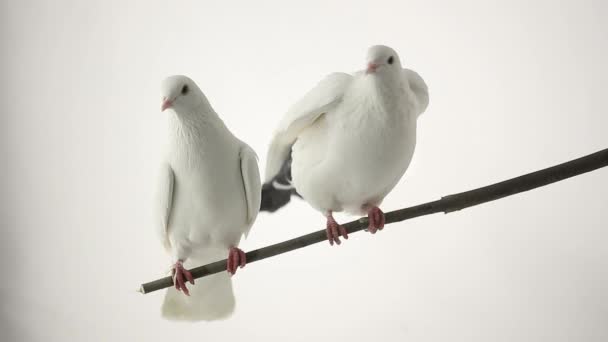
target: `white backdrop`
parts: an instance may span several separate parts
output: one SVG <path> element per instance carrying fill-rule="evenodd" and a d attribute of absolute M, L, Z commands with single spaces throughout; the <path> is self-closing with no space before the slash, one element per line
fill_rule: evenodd
<path fill-rule="evenodd" d="M 4 277 L 0 284 L 0 340 L 7 341 L 246 341 L 372 340 L 393 341 L 602 341 L 608 340 L 608 168 L 538 190 L 448 215 L 440 214 L 392 225 L 376 236 L 358 233 L 339 248 L 321 244 L 247 266 L 236 275 L 237 311 L 231 319 L 217 323 L 177 324 L 160 320 L 161 292 L 144 296 L 135 292 L 140 283 L 161 277 L 171 262 L 159 246 L 150 217 L 151 199 L 156 183 L 158 148 L 166 113 L 160 113 L 159 82 L 170 74 L 188 74 L 198 83 L 230 128 L 259 152 L 262 166 L 271 132 L 286 108 L 328 72 L 363 69 L 367 46 L 386 43 L 399 51 L 404 65 L 421 73 L 430 87 L 431 105 L 419 122 L 418 148 L 408 173 L 382 207 L 389 211 L 526 173 L 608 147 L 606 93 L 608 78 L 608 5 L 603 1 L 493 1 L 304 1 L 288 4 L 284 1 L 244 1 L 237 3 L 213 1 L 4 1 L 0 4 L 2 53 L 1 184 L 2 269 Z M 249 250 L 323 228 L 323 218 L 299 200 L 275 215 L 261 214 L 243 248 Z"/>

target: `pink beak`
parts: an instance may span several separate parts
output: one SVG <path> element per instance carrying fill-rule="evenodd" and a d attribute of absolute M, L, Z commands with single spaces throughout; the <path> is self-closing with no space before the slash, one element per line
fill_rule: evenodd
<path fill-rule="evenodd" d="M 161 112 L 162 112 L 168 108 L 170 108 L 172 106 L 172 102 L 166 98 L 163 98 L 163 101 L 161 107 Z"/>
<path fill-rule="evenodd" d="M 379 66 L 378 64 L 370 63 L 369 62 L 366 70 L 366 74 L 375 73 L 377 69 Z"/>

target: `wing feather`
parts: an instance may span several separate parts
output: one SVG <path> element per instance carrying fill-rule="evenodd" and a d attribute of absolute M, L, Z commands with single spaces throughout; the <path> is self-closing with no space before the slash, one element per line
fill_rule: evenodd
<path fill-rule="evenodd" d="M 429 97 L 428 88 L 425 82 L 418 73 L 412 70 L 408 69 L 403 69 L 403 79 L 406 81 L 414 95 L 415 106 L 414 106 L 417 116 L 419 116 L 425 111 L 428 106 L 429 102 Z"/>
<path fill-rule="evenodd" d="M 169 222 L 172 210 L 173 201 L 174 179 L 174 174 L 172 168 L 168 163 L 165 163 L 161 166 L 159 178 L 159 186 L 157 196 L 157 208 L 160 221 L 158 226 L 159 228 L 159 235 L 165 248 L 170 249 L 170 242 L 168 236 Z"/>
<path fill-rule="evenodd" d="M 299 101 L 292 105 L 279 124 L 270 145 L 268 149 L 265 173 L 265 182 L 269 181 L 278 173 L 286 158 L 288 157 L 291 146 L 295 141 L 302 130 L 313 124 L 319 117 L 332 109 L 339 104 L 347 88 L 351 83 L 353 79 L 352 75 L 344 73 L 332 73 L 322 80 Z"/>
<path fill-rule="evenodd" d="M 244 189 L 247 205 L 247 222 L 250 228 L 256 218 L 261 206 L 261 186 L 260 175 L 257 160 L 257 156 L 252 148 L 245 144 L 244 144 L 240 151 L 240 161 L 241 173 L 243 181 Z"/>

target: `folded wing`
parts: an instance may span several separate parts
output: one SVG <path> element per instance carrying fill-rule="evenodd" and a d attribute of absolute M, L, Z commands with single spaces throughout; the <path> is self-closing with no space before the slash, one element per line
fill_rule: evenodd
<path fill-rule="evenodd" d="M 256 218 L 260 208 L 261 202 L 261 186 L 260 175 L 257 162 L 257 156 L 253 150 L 247 145 L 244 143 L 240 151 L 240 165 L 244 188 L 244 191 L 247 204 L 247 222 L 250 228 Z"/>
<path fill-rule="evenodd" d="M 321 116 L 339 104 L 345 91 L 352 81 L 353 77 L 345 73 L 332 73 L 326 77 L 321 81 L 301 99 L 292 106 L 285 115 L 279 124 L 268 150 L 265 174 L 265 182 L 270 181 L 280 170 L 285 160 L 289 157 L 290 149 L 293 144 L 302 130 L 311 125 Z"/>
<path fill-rule="evenodd" d="M 159 177 L 159 183 L 158 192 L 156 196 L 157 206 L 157 211 L 156 215 L 159 220 L 158 228 L 159 230 L 159 235 L 163 244 L 166 249 L 170 249 L 170 244 L 168 236 L 168 229 L 172 208 L 173 200 L 174 178 L 174 174 L 171 167 L 167 162 L 161 166 Z"/>
<path fill-rule="evenodd" d="M 403 69 L 403 79 L 406 81 L 414 95 L 414 109 L 417 115 L 418 116 L 423 113 L 426 109 L 429 103 L 429 97 L 428 88 L 426 84 L 419 74 L 412 70 L 408 69 Z"/>

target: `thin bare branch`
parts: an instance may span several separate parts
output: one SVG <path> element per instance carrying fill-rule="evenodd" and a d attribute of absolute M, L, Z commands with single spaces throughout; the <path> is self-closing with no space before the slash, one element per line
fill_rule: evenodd
<path fill-rule="evenodd" d="M 608 166 L 608 148 L 595 153 L 551 167 L 484 187 L 443 197 L 439 200 L 386 213 L 386 224 L 400 222 L 417 217 L 441 212 L 448 213 L 460 210 L 537 188 L 601 168 Z M 320 230 L 309 234 L 245 253 L 248 264 L 327 240 L 325 230 Z M 190 270 L 194 278 L 199 278 L 226 270 L 226 260 L 222 260 L 195 268 Z M 145 294 L 173 286 L 172 277 L 165 277 L 160 279 L 140 285 L 140 292 Z M 361 219 L 344 224 L 349 235 L 367 228 L 368 222 L 367 218 L 359 218 Z"/>

